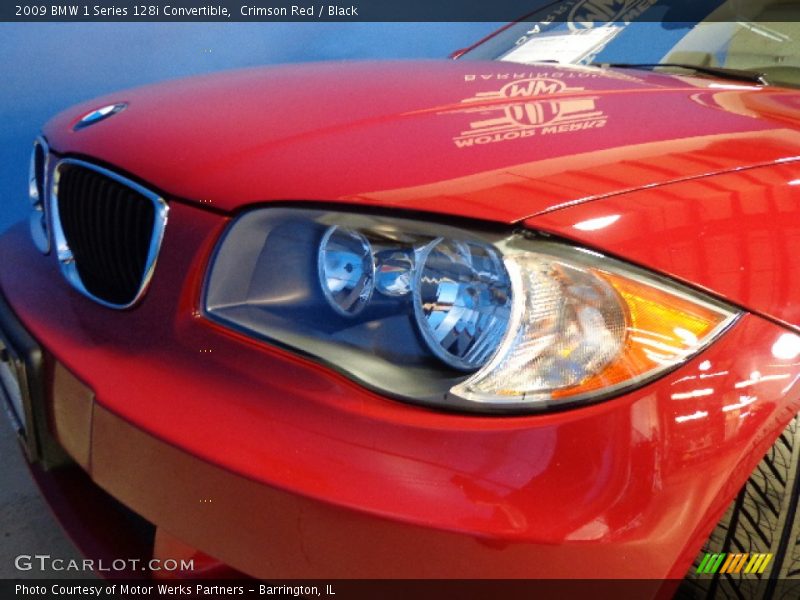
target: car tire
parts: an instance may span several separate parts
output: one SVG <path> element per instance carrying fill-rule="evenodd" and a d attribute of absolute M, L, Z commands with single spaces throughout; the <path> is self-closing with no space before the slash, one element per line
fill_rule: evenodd
<path fill-rule="evenodd" d="M 797 473 L 800 454 L 800 414 L 789 424 L 756 468 L 700 551 L 679 590 L 678 598 L 749 598 L 779 599 L 800 597 L 800 516 L 798 512 L 798 501 L 800 494 L 800 478 Z M 763 573 L 726 573 L 702 574 L 697 571 L 707 554 L 728 553 L 769 553 L 773 555 Z"/>

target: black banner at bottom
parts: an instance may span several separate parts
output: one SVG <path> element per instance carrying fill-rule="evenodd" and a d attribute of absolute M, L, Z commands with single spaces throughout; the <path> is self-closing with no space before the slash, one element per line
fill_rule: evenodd
<path fill-rule="evenodd" d="M 599 600 L 626 598 L 666 600 L 672 598 L 706 597 L 709 586 L 722 593 L 730 582 L 724 581 L 701 580 L 688 584 L 675 580 L 555 580 L 551 579 L 531 580 L 291 580 L 284 581 L 218 580 L 144 581 L 60 579 L 0 580 L 0 598 L 33 598 L 51 600 L 94 598 L 108 599 L 113 598 L 239 598 L 244 599 L 267 598 L 323 598 L 327 600 L 358 600 L 379 598 L 383 600 L 450 598 L 461 600 L 557 598 L 561 600 L 588 598 Z M 759 598 L 769 591 L 773 597 L 800 597 L 800 580 L 762 581 L 755 579 L 738 583 L 736 596 L 742 598 Z"/>

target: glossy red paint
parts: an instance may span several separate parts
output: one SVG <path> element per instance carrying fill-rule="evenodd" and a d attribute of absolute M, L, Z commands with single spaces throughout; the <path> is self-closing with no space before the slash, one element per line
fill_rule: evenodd
<path fill-rule="evenodd" d="M 526 221 L 526 226 L 573 240 L 597 250 L 616 255 L 710 291 L 753 312 L 781 321 L 796 330 L 800 329 L 800 306 L 792 300 L 800 297 L 800 282 L 794 268 L 800 247 L 800 164 L 792 162 L 769 167 L 739 170 L 731 173 L 642 190 L 634 194 L 615 196 L 575 205 L 570 208 L 541 214 Z"/>
<path fill-rule="evenodd" d="M 168 229 L 149 292 L 135 311 L 109 311 L 78 294 L 62 279 L 54 257 L 36 254 L 22 226 L 0 238 L 0 290 L 38 342 L 95 394 L 91 423 L 56 430 L 99 485 L 179 541 L 251 575 L 266 577 L 680 577 L 736 492 L 789 419 L 800 409 L 800 367 L 773 350 L 775 343 L 800 323 L 790 265 L 800 240 L 790 221 L 800 216 L 798 92 L 720 83 L 705 79 L 582 68 L 434 62 L 291 67 L 249 70 L 176 82 L 106 96 L 60 114 L 43 131 L 55 152 L 98 160 L 160 189 L 171 204 Z M 414 210 L 525 226 L 567 238 L 702 287 L 748 310 L 713 346 L 658 381 L 616 399 L 567 412 L 504 418 L 435 412 L 385 399 L 316 363 L 209 323 L 199 315 L 200 287 L 211 251 L 233 212 L 256 203 L 288 200 L 348 203 L 357 206 Z M 71 128 L 81 115 L 117 100 L 130 103 L 122 113 L 76 133 Z M 680 112 L 681 120 L 653 118 Z"/>
<path fill-rule="evenodd" d="M 96 394 L 89 473 L 95 481 L 130 507 L 190 545 L 249 574 L 261 576 L 367 576 L 622 577 L 679 576 L 734 493 L 798 405 L 797 366 L 773 357 L 772 346 L 785 330 L 755 316 L 745 316 L 716 345 L 658 383 L 609 402 L 567 412 L 529 417 L 495 418 L 439 413 L 386 400 L 307 360 L 231 333 L 206 322 L 196 314 L 201 268 L 226 220 L 200 209 L 174 204 L 167 238 L 149 294 L 136 311 L 102 310 L 61 281 L 54 259 L 33 253 L 24 227 L 0 238 L 0 252 L 18 268 L 0 270 L 0 287 L 32 334 Z M 777 377 L 752 383 L 747 404 L 736 384 L 748 381 L 754 369 Z M 192 464 L 202 473 L 213 466 L 217 475 L 204 481 L 185 474 Z M 144 448 L 178 448 L 175 459 Z M 713 394 L 691 395 L 698 387 L 713 387 Z M 281 532 L 283 545 L 276 546 L 269 530 Z M 216 500 L 207 507 L 198 502 L 205 495 Z M 290 517 L 294 527 L 274 529 Z M 270 502 L 258 503 L 253 488 Z M 714 374 L 712 386 L 699 377 Z M 239 493 L 247 480 L 251 494 Z"/>
<path fill-rule="evenodd" d="M 787 124 L 791 111 L 778 115 L 768 107 L 776 102 L 796 101 L 797 92 L 726 84 L 707 79 L 585 67 L 534 67 L 492 62 L 432 61 L 424 62 L 311 65 L 253 69 L 176 81 L 114 94 L 78 106 L 59 115 L 45 127 L 44 133 L 55 151 L 92 156 L 139 177 L 173 197 L 199 201 L 227 212 L 255 202 L 282 200 L 322 200 L 434 212 L 509 223 L 571 201 L 800 156 L 800 132 Z M 114 117 L 76 132 L 71 129 L 81 116 L 105 104 L 126 101 L 130 106 Z M 680 120 L 656 117 L 680 112 Z"/>

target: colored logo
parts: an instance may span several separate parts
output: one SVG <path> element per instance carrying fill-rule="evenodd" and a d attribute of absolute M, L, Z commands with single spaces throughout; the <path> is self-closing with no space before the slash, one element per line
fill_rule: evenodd
<path fill-rule="evenodd" d="M 763 574 L 773 556 L 771 553 L 706 553 L 696 571 L 697 574 L 736 574 L 740 573 L 749 574 Z"/>
<path fill-rule="evenodd" d="M 85 115 L 77 122 L 73 128 L 74 132 L 84 128 L 99 122 L 120 112 L 127 107 L 127 103 L 122 102 L 101 107 Z"/>

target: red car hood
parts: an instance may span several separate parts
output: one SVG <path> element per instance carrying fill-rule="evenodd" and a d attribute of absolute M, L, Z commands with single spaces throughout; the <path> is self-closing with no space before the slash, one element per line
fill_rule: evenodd
<path fill-rule="evenodd" d="M 44 131 L 53 149 L 60 153 L 91 156 L 143 180 L 168 196 L 200 202 L 227 211 L 258 201 L 319 200 L 387 206 L 510 222 L 575 202 L 644 187 L 790 159 L 800 155 L 800 135 L 796 128 L 800 95 L 792 91 L 698 78 L 669 76 L 628 70 L 607 70 L 546 65 L 527 66 L 498 62 L 434 61 L 422 62 L 313 64 L 251 69 L 175 81 L 113 94 L 67 110 L 49 122 Z M 128 102 L 128 107 L 117 115 L 75 132 L 72 127 L 85 113 L 114 102 Z"/>

